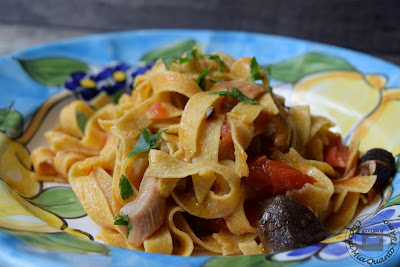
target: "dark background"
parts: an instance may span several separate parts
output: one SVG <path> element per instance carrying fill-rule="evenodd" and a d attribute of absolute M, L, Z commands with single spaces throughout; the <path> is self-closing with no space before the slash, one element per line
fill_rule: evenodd
<path fill-rule="evenodd" d="M 0 55 L 34 45 L 62 39 L 96 33 L 124 30 L 160 28 L 187 28 L 237 30 L 277 34 L 337 45 L 368 53 L 400 65 L 400 0 L 365 1 L 359 0 L 284 0 L 280 1 L 262 0 L 231 1 L 226 0 L 67 0 L 0 0 Z"/>

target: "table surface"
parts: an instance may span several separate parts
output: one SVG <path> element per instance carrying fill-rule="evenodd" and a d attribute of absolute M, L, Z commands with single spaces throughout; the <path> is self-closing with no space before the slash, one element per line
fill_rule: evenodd
<path fill-rule="evenodd" d="M 158 28 L 182 28 L 235 30 L 268 33 L 301 38 L 345 47 L 364 52 L 400 65 L 400 0 L 369 1 L 365 0 L 332 0 L 328 1 L 314 0 L 301 1 L 297 0 L 249 0 L 243 1 L 223 0 L 69 0 L 0 0 L 0 55 L 31 46 L 68 38 L 113 31 Z"/>

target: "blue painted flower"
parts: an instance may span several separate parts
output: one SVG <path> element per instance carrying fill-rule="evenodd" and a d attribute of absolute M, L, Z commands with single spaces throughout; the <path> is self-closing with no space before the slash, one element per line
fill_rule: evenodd
<path fill-rule="evenodd" d="M 148 70 L 154 65 L 154 62 L 146 63 L 140 63 L 134 67 L 122 62 L 114 62 L 104 67 L 98 67 L 92 66 L 91 70 L 87 73 L 81 72 L 76 72 L 71 74 L 70 78 L 65 81 L 64 85 L 66 89 L 79 93 L 83 99 L 88 100 L 93 98 L 103 91 L 112 96 L 118 91 L 123 90 L 129 93 L 133 88 L 133 83 L 134 79 L 137 75 L 145 73 Z"/>

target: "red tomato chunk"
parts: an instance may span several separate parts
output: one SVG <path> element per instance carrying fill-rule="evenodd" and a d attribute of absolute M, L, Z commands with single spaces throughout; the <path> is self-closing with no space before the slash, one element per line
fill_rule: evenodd
<path fill-rule="evenodd" d="M 325 154 L 325 162 L 329 164 L 334 167 L 336 167 L 345 168 L 348 160 L 350 152 L 348 147 L 344 145 L 340 136 L 338 137 L 331 142 L 333 142 L 333 146 L 329 147 Z"/>
<path fill-rule="evenodd" d="M 221 138 L 223 143 L 227 145 L 233 145 L 233 141 L 232 136 L 230 123 L 229 123 L 225 121 L 222 126 L 221 131 Z"/>
<path fill-rule="evenodd" d="M 249 168 L 249 176 L 243 180 L 249 185 L 252 186 L 253 190 L 273 196 L 280 195 L 284 195 L 288 191 L 302 188 L 307 183 L 313 184 L 316 180 L 314 178 L 305 174 L 290 166 L 273 160 L 269 160 L 266 156 L 260 156 L 248 162 Z"/>
<path fill-rule="evenodd" d="M 160 102 L 158 101 L 154 102 L 150 107 L 150 109 L 149 109 L 153 116 L 157 118 L 164 118 L 166 116 L 166 112 L 164 108 Z"/>

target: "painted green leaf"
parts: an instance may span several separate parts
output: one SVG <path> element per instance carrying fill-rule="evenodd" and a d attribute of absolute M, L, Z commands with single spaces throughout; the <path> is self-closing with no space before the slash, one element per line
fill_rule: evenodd
<path fill-rule="evenodd" d="M 177 58 L 178 58 L 185 52 L 189 50 L 194 46 L 199 46 L 200 44 L 195 40 L 190 39 L 192 40 L 187 40 L 183 41 L 167 46 L 151 51 L 145 54 L 141 59 L 141 61 L 148 62 L 150 62 L 158 59 L 162 57 Z"/>
<path fill-rule="evenodd" d="M 10 138 L 15 139 L 22 135 L 23 127 L 23 116 L 18 111 L 14 110 L 10 107 L 10 108 L 0 110 L 0 131 L 8 135 Z"/>
<path fill-rule="evenodd" d="M 67 58 L 62 58 L 54 57 L 50 58 L 44 58 L 32 60 L 17 59 L 22 67 L 30 77 L 39 82 L 49 86 L 61 86 L 70 75 L 75 72 L 86 72 L 90 69 L 87 64 L 81 61 L 73 59 Z"/>
<path fill-rule="evenodd" d="M 319 72 L 337 70 L 352 70 L 356 69 L 346 61 L 336 56 L 329 55 L 317 53 L 307 53 L 294 58 L 289 60 L 278 63 L 271 66 L 271 74 L 272 78 L 278 80 L 292 83 L 307 75 Z"/>
<path fill-rule="evenodd" d="M 8 233 L 16 237 L 28 245 L 46 250 L 61 252 L 85 254 L 90 253 L 97 253 L 105 255 L 110 255 L 110 250 L 107 246 L 91 241 L 82 239 L 66 233 L 61 232 L 51 233 L 41 233 L 18 231 L 4 229 L 0 228 L 0 231 Z"/>
<path fill-rule="evenodd" d="M 84 132 L 85 134 L 85 128 L 87 123 L 89 119 L 89 117 L 85 114 L 81 112 L 78 111 L 76 114 L 76 116 L 78 124 L 79 127 L 83 134 Z"/>
<path fill-rule="evenodd" d="M 213 258 L 204 265 L 206 267 L 218 267 L 222 266 L 239 267 L 280 267 L 289 266 L 300 263 L 301 261 L 282 262 L 278 262 L 269 260 L 263 255 L 257 255 L 253 256 L 239 256 L 223 257 L 219 257 Z"/>
<path fill-rule="evenodd" d="M 400 195 L 399 195 L 395 197 L 389 201 L 384 205 L 380 208 L 382 209 L 392 206 L 396 205 L 400 205 Z"/>
<path fill-rule="evenodd" d="M 124 92 L 124 91 L 125 90 L 121 89 L 117 91 L 116 91 L 113 96 L 113 102 L 114 104 L 118 104 L 119 99 L 120 99 Z"/>
<path fill-rule="evenodd" d="M 40 195 L 29 201 L 39 207 L 53 213 L 65 218 L 75 218 L 84 216 L 86 213 L 79 201 L 74 193 L 71 188 L 63 187 L 53 187 L 43 191 Z"/>
<path fill-rule="evenodd" d="M 396 167 L 397 172 L 400 172 L 400 155 L 398 155 L 395 157 L 395 161 Z"/>

